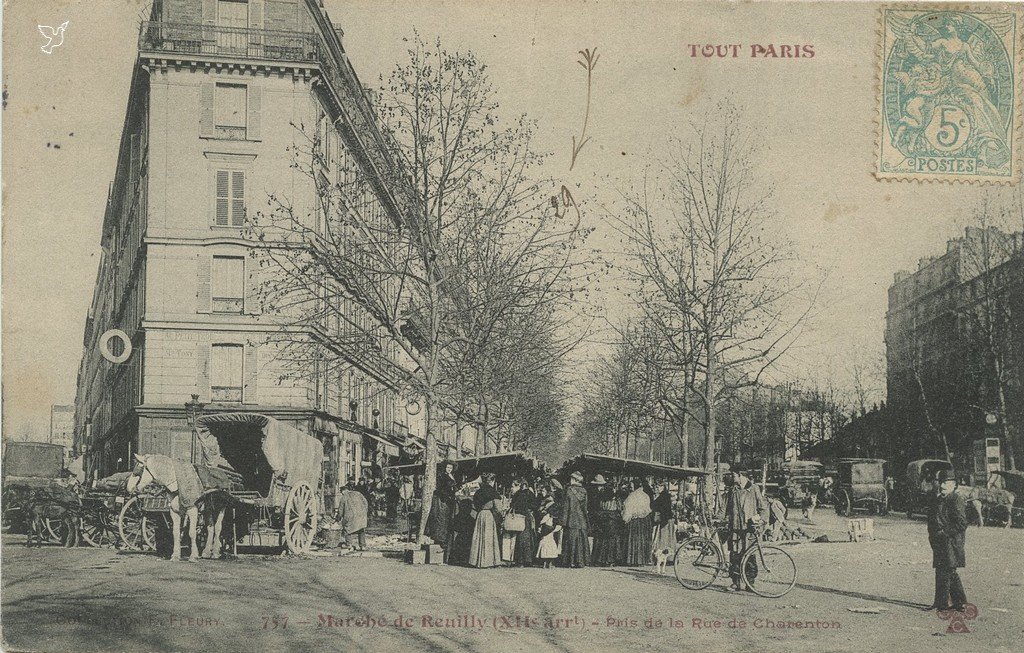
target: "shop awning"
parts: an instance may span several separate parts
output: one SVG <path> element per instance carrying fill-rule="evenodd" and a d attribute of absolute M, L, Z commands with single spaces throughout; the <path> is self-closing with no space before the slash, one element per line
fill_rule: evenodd
<path fill-rule="evenodd" d="M 365 437 L 369 438 L 377 442 L 380 449 L 390 456 L 398 456 L 400 452 L 399 447 L 400 445 L 383 434 L 376 433 L 364 433 Z"/>

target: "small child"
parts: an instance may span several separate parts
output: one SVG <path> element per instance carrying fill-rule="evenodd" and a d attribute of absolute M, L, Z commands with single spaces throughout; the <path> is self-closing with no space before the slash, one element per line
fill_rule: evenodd
<path fill-rule="evenodd" d="M 554 504 L 552 497 L 547 497 L 541 507 L 541 516 L 539 528 L 540 539 L 537 552 L 538 559 L 542 561 L 545 569 L 550 568 L 552 562 L 561 554 L 561 548 L 556 538 L 556 534 L 562 530 L 560 525 L 555 525 L 550 511 Z"/>

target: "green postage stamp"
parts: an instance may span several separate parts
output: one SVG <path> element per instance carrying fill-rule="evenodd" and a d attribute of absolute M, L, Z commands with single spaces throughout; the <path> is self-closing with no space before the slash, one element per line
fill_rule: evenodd
<path fill-rule="evenodd" d="M 1012 5 L 964 8 L 956 5 L 902 5 L 882 7 L 880 81 L 880 130 L 875 175 L 882 179 L 908 179 L 1015 183 L 1019 178 L 1020 122 L 1021 16 Z"/>

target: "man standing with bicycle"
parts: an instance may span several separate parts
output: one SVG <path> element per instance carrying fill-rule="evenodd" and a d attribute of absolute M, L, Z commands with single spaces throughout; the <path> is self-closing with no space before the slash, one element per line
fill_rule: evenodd
<path fill-rule="evenodd" d="M 757 525 L 768 522 L 768 506 L 759 488 L 747 477 L 746 473 L 738 471 L 725 476 L 727 491 L 726 514 L 727 536 L 732 584 L 729 591 L 737 591 L 744 589 L 740 564 L 744 549 L 758 536 L 755 531 Z M 755 567 L 747 572 L 751 580 L 757 576 L 756 561 L 752 557 L 747 564 Z"/>

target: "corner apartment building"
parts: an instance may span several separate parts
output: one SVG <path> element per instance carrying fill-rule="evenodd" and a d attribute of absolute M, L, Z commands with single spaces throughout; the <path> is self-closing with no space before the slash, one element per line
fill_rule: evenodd
<path fill-rule="evenodd" d="M 270 193 L 289 198 L 300 214 L 314 215 L 314 183 L 293 168 L 289 149 L 301 136 L 294 125 L 317 126 L 331 141 L 334 155 L 355 165 L 374 190 L 370 208 L 398 220 L 398 207 L 381 173 L 393 165 L 362 87 L 344 52 L 341 30 L 332 25 L 319 0 L 157 0 L 141 29 L 117 164 L 103 221 L 101 262 L 85 330 L 76 401 L 76 437 L 87 452 L 87 469 L 92 479 L 129 468 L 133 453 L 160 453 L 188 459 L 192 436 L 184 405 L 197 393 L 204 413 L 243 411 L 271 415 L 324 441 L 327 493 L 393 456 L 423 435 L 422 415 L 412 418 L 383 374 L 371 361 L 352 360 L 348 369 L 302 378 L 289 377 L 274 337 L 284 326 L 262 310 L 260 291 L 273 269 L 259 266 L 261 246 L 245 233 L 246 213 L 266 207 Z M 114 365 L 98 353 L 99 339 L 108 329 L 120 329 L 130 337 L 132 352 L 126 362 Z"/>
<path fill-rule="evenodd" d="M 885 339 L 887 355 L 887 410 L 892 437 L 907 460 L 925 457 L 944 457 L 943 436 L 954 457 L 954 463 L 964 469 L 969 467 L 973 440 L 994 435 L 991 426 L 986 429 L 986 417 L 992 413 L 1007 421 L 1020 460 L 1019 426 L 1024 418 L 1021 371 L 1022 297 L 1024 293 L 1024 252 L 1021 233 L 1006 233 L 997 229 L 968 227 L 963 236 L 948 241 L 945 254 L 920 259 L 916 272 L 898 271 L 889 292 Z M 977 324 L 982 305 L 993 306 L 1009 320 L 994 345 L 1002 359 L 1009 364 L 1010 383 L 1003 385 L 1005 410 L 1000 406 L 999 389 L 993 369 L 993 348 L 987 346 Z"/>

